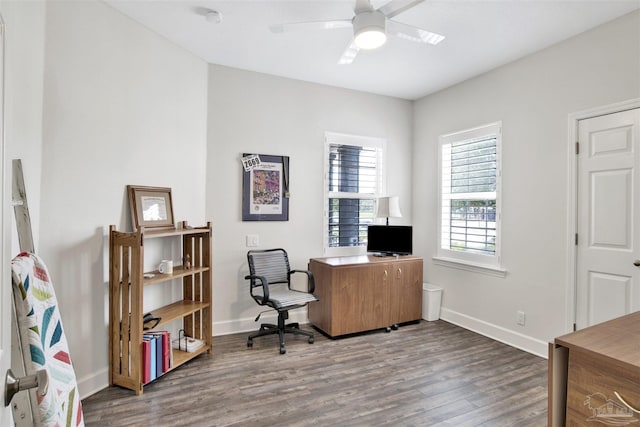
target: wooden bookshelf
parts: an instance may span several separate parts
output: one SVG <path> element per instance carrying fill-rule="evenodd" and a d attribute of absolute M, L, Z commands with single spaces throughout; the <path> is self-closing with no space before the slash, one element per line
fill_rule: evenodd
<path fill-rule="evenodd" d="M 211 295 L 212 290 L 211 247 L 212 228 L 210 223 L 203 227 L 190 227 L 183 221 L 177 229 L 148 230 L 142 229 L 132 232 L 118 232 L 112 224 L 110 232 L 109 311 L 110 384 L 128 388 L 140 395 L 144 390 L 142 350 L 143 334 L 143 307 L 145 288 L 149 286 L 182 286 L 182 299 L 151 310 L 153 316 L 161 319 L 154 329 L 158 329 L 172 322 L 181 320 L 186 335 L 204 341 L 205 345 L 194 352 L 189 352 L 172 349 L 173 364 L 165 373 L 174 369 L 203 353 L 211 353 L 212 347 Z M 175 243 L 175 239 L 180 239 L 182 251 L 181 257 L 189 256 L 191 267 L 175 266 L 172 274 L 160 274 L 157 270 L 144 272 L 144 242 L 149 239 L 165 239 L 167 244 Z"/>

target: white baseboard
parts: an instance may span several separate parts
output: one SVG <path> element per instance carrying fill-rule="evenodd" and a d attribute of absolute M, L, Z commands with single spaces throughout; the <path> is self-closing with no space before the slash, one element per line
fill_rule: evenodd
<path fill-rule="evenodd" d="M 543 358 L 548 358 L 548 343 L 508 329 L 469 316 L 443 307 L 441 311 L 440 319 L 480 334 L 495 340 Z"/>
<path fill-rule="evenodd" d="M 84 399 L 108 387 L 109 385 L 109 371 L 108 367 L 103 369 L 102 369 L 97 372 L 82 378 L 78 378 L 77 381 L 78 389 L 81 399 Z"/>

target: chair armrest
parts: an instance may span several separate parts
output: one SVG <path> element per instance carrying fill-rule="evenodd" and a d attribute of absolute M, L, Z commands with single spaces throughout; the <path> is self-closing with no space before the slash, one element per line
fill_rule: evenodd
<path fill-rule="evenodd" d="M 313 294 L 315 290 L 315 282 L 314 277 L 312 272 L 308 270 L 291 270 L 289 275 L 296 273 L 303 273 L 307 275 L 308 279 L 308 286 L 309 288 L 308 293 L 309 293 Z"/>
<path fill-rule="evenodd" d="M 245 276 L 245 280 L 251 280 L 252 282 L 255 280 L 259 280 L 263 290 L 262 301 L 258 303 L 261 305 L 266 305 L 269 300 L 269 290 L 268 281 L 265 276 L 255 275 L 249 275 Z M 256 298 L 253 293 L 253 289 L 254 287 L 252 283 L 250 286 L 250 293 L 253 298 L 258 302 Z"/>

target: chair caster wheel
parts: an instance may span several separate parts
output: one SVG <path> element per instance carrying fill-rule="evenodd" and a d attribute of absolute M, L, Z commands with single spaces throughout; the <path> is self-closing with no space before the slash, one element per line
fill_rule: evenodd
<path fill-rule="evenodd" d="M 247 347 L 251 348 L 253 346 L 253 342 L 250 338 L 247 342 Z"/>
<path fill-rule="evenodd" d="M 309 337 L 308 342 L 309 344 L 313 344 L 314 342 L 314 337 Z"/>
<path fill-rule="evenodd" d="M 399 329 L 399 325 L 397 324 L 395 324 L 391 326 L 392 330 L 397 330 Z"/>
<path fill-rule="evenodd" d="M 390 333 L 391 331 L 391 327 L 386 327 L 385 330 L 385 332 Z"/>
<path fill-rule="evenodd" d="M 281 346 L 280 349 L 280 354 L 285 354 L 286 352 L 286 348 L 283 346 Z"/>

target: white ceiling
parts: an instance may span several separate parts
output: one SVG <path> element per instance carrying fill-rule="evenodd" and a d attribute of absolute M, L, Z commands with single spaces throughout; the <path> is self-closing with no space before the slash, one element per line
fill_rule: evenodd
<path fill-rule="evenodd" d="M 351 65 L 337 65 L 338 60 L 352 38 L 352 30 L 348 28 L 274 34 L 268 28 L 270 24 L 353 18 L 354 0 L 103 0 L 109 5 L 210 63 L 318 83 L 408 99 L 417 99 L 527 55 L 640 8 L 640 0 L 426 0 L 392 19 L 444 35 L 446 39 L 436 47 L 391 37 L 381 49 L 361 52 Z M 206 9 L 218 10 L 224 19 L 218 24 L 208 22 L 203 14 Z M 371 0 L 374 8 L 385 4 L 387 0 Z"/>

